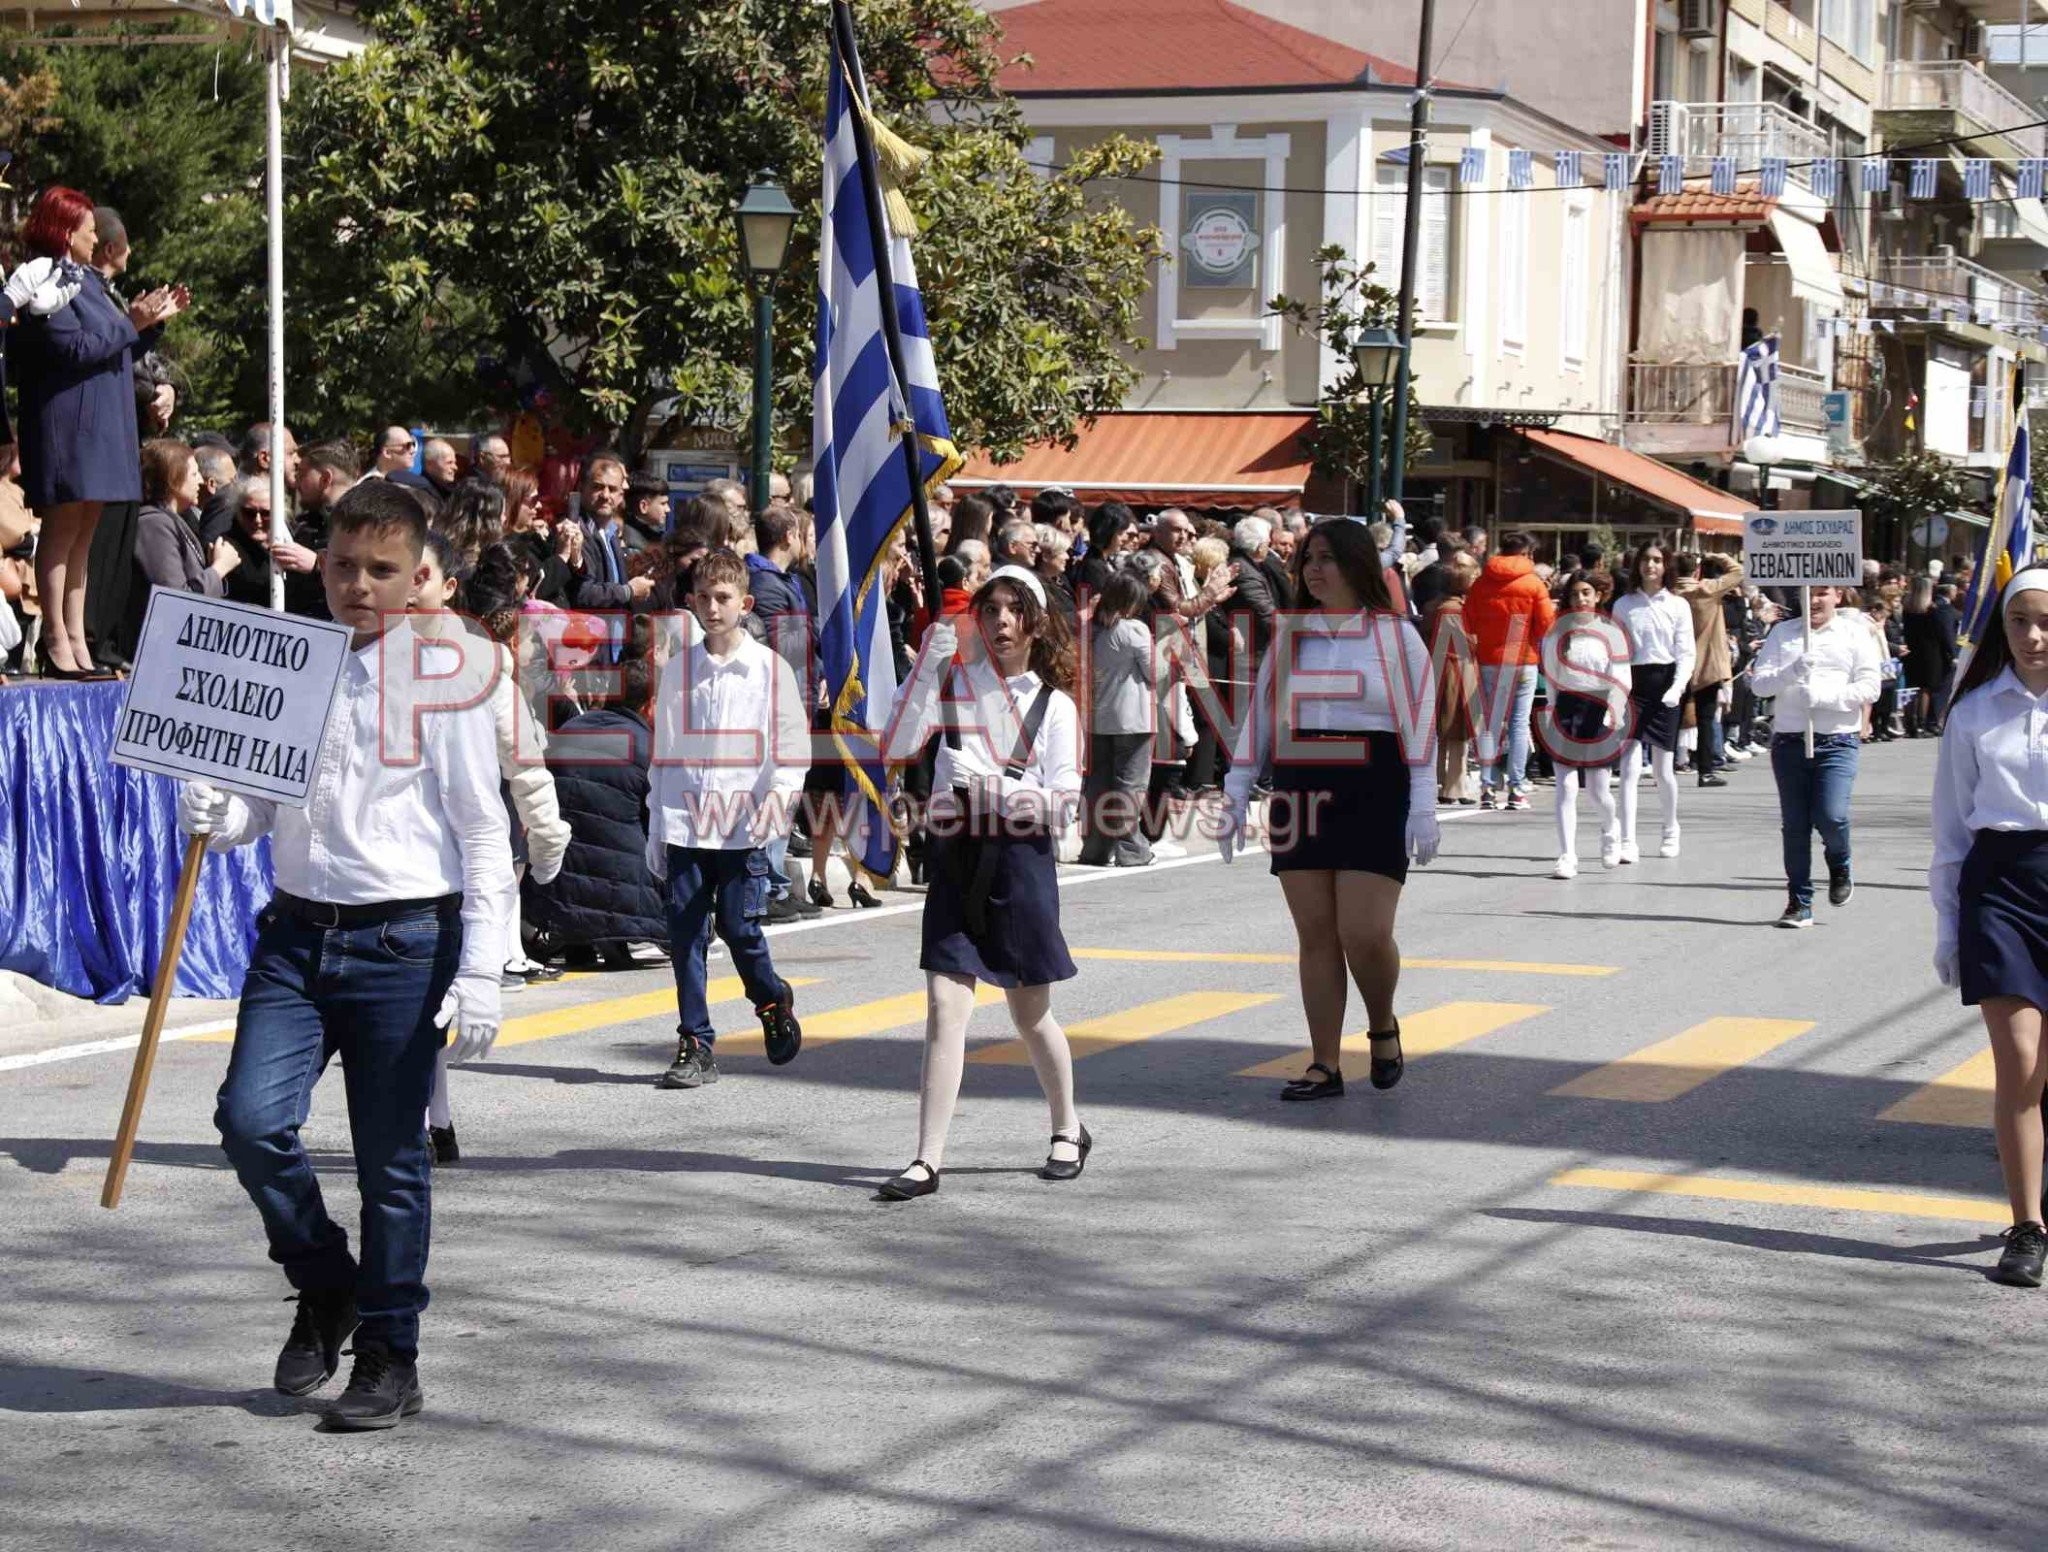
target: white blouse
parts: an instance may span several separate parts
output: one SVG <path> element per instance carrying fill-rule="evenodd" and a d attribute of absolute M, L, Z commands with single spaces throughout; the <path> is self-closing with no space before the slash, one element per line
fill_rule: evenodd
<path fill-rule="evenodd" d="M 2009 667 L 1996 678 L 1959 699 L 1951 709 L 1941 740 L 1932 806 L 1935 852 L 1928 880 L 1937 918 L 1937 942 L 1945 952 L 1958 943 L 1959 883 L 1963 863 L 1978 830 L 2048 831 L 2048 695 L 2034 696 Z"/>
<path fill-rule="evenodd" d="M 994 785 L 1004 818 L 1064 830 L 1078 804 L 1082 783 L 1078 763 L 1078 714 L 1072 697 L 1054 688 L 1022 775 L 999 774 Z M 944 705 L 946 720 L 961 730 L 962 740 L 974 740 L 984 760 L 1001 771 L 1016 753 L 1025 718 L 1043 683 L 1031 670 L 1004 680 L 985 658 L 956 667 L 950 677 L 952 699 Z M 892 733 L 891 747 L 917 748 L 940 726 L 939 674 L 915 676 L 905 690 L 915 700 L 899 714 L 912 734 Z M 943 741 L 938 748 L 933 783 L 932 813 L 948 818 L 958 813 L 955 787 L 966 782 L 956 774 L 954 752 Z M 962 694 L 962 679 L 971 707 Z"/>
<path fill-rule="evenodd" d="M 1692 612 L 1686 601 L 1667 587 L 1651 595 L 1639 590 L 1628 593 L 1613 606 L 1613 618 L 1627 631 L 1632 645 L 1631 663 L 1638 665 L 1676 664 L 1676 681 L 1680 685 L 1689 685 L 1694 668 L 1696 652 Z"/>
<path fill-rule="evenodd" d="M 1411 782 L 1411 814 L 1435 812 L 1436 682 L 1430 654 L 1416 626 L 1403 616 L 1362 612 L 1346 617 L 1319 614 L 1278 616 L 1274 641 L 1261 666 L 1251 708 L 1234 741 L 1231 768 L 1225 782 L 1226 798 L 1235 812 L 1247 807 L 1251 788 L 1274 749 L 1276 704 L 1285 699 L 1284 719 L 1291 732 L 1392 732 L 1400 739 Z M 1276 686 L 1276 675 L 1281 664 L 1288 664 L 1285 681 Z"/>

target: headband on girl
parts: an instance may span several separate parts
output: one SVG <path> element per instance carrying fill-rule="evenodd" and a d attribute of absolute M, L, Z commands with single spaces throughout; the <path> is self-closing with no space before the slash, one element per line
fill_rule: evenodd
<path fill-rule="evenodd" d="M 2025 568 L 2015 573 L 2008 581 L 2001 596 L 2001 607 L 2008 607 L 2016 597 L 2029 592 L 2048 592 L 2048 566 L 2035 565 Z"/>
<path fill-rule="evenodd" d="M 1012 564 L 1007 564 L 994 570 L 984 586 L 1005 580 L 1019 584 L 1031 593 L 1042 610 L 1048 605 L 1046 595 L 1042 581 L 1030 571 Z"/>

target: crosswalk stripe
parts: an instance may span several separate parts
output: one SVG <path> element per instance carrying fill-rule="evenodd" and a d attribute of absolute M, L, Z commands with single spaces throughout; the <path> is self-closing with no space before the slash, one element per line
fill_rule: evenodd
<path fill-rule="evenodd" d="M 1815 1027 L 1811 1021 L 1738 1017 L 1715 1017 L 1549 1090 L 1552 1096 L 1649 1103 L 1665 1102 L 1681 1097 L 1733 1067 L 1748 1063 Z"/>
<path fill-rule="evenodd" d="M 1569 1169 L 1552 1178 L 1549 1185 L 1616 1192 L 1661 1194 L 1765 1204 L 1822 1208 L 2004 1225 L 2011 1215 L 2008 1206 L 1983 1199 L 1916 1195 L 1859 1188 L 1804 1186 L 1712 1176 L 1665 1174 L 1593 1168 Z"/>
<path fill-rule="evenodd" d="M 1960 1065 L 1897 1101 L 1877 1117 L 1881 1121 L 1982 1128 L 1991 1126 L 1995 1075 L 1993 1053 L 1987 1048 L 1976 1053 Z"/>
<path fill-rule="evenodd" d="M 1289 953 L 1218 952 L 1100 948 L 1083 948 L 1070 950 L 1075 960 L 1135 963 L 1186 964 L 1204 963 L 1231 964 L 1294 965 L 1298 955 Z M 1604 977 L 1619 973 L 1619 967 L 1537 962 L 1447 958 L 1403 958 L 1402 969 L 1454 970 L 1576 977 Z"/>
<path fill-rule="evenodd" d="M 1478 1002 L 1452 1002 L 1401 1017 L 1403 1057 L 1415 1058 L 1447 1050 L 1520 1022 L 1552 1011 L 1549 1006 L 1512 1003 Z M 1298 1078 L 1308 1058 L 1299 1050 L 1239 1071 L 1236 1076 L 1254 1078 Z M 1365 1061 L 1370 1058 L 1370 1041 L 1365 1030 L 1344 1036 L 1341 1047 L 1344 1058 Z"/>
<path fill-rule="evenodd" d="M 1186 1028 L 1280 1000 L 1275 995 L 1216 992 L 1191 992 L 1143 1003 L 1126 1010 L 1077 1023 L 1066 1028 L 1073 1056 L 1077 1059 Z M 975 1051 L 968 1059 L 977 1064 L 1030 1065 L 1028 1051 L 1021 1040 L 1011 1040 Z"/>
<path fill-rule="evenodd" d="M 800 1000 L 797 1007 L 805 1047 L 879 1034 L 925 1023 L 926 993 L 921 990 L 818 1013 L 806 1013 Z M 758 1027 L 719 1034 L 714 1045 L 718 1055 L 763 1055 L 764 1037 Z M 999 988 L 978 984 L 976 991 L 976 1007 L 1002 1003 L 1005 995 Z"/>

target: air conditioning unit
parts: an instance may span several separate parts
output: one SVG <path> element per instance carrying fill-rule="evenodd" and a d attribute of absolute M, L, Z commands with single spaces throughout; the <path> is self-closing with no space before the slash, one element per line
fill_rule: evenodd
<path fill-rule="evenodd" d="M 1679 36 L 1689 39 L 1716 38 L 1720 31 L 1720 0 L 1679 0 Z"/>
<path fill-rule="evenodd" d="M 1947 244 L 1935 244 L 1930 247 L 1929 256 L 1936 259 L 1953 260 L 1957 257 L 1957 251 L 1953 245 Z"/>
<path fill-rule="evenodd" d="M 1980 21 L 1970 21 L 1964 27 L 1957 45 L 1957 57 L 1968 60 L 1983 60 L 1988 58 L 1990 51 L 1990 36 L 1987 24 Z"/>

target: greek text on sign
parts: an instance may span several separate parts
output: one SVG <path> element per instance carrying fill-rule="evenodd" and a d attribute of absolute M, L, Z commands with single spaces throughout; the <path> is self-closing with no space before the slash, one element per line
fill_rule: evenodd
<path fill-rule="evenodd" d="M 1858 586 L 1862 583 L 1862 512 L 1853 509 L 1836 511 L 1754 512 L 1745 519 L 1744 562 L 1749 581 L 1759 585 L 1822 586 Z"/>
<path fill-rule="evenodd" d="M 326 727 L 351 634 L 347 627 L 156 587 L 151 596 L 111 755 L 113 762 L 302 807 L 308 799 L 314 759 Z"/>

